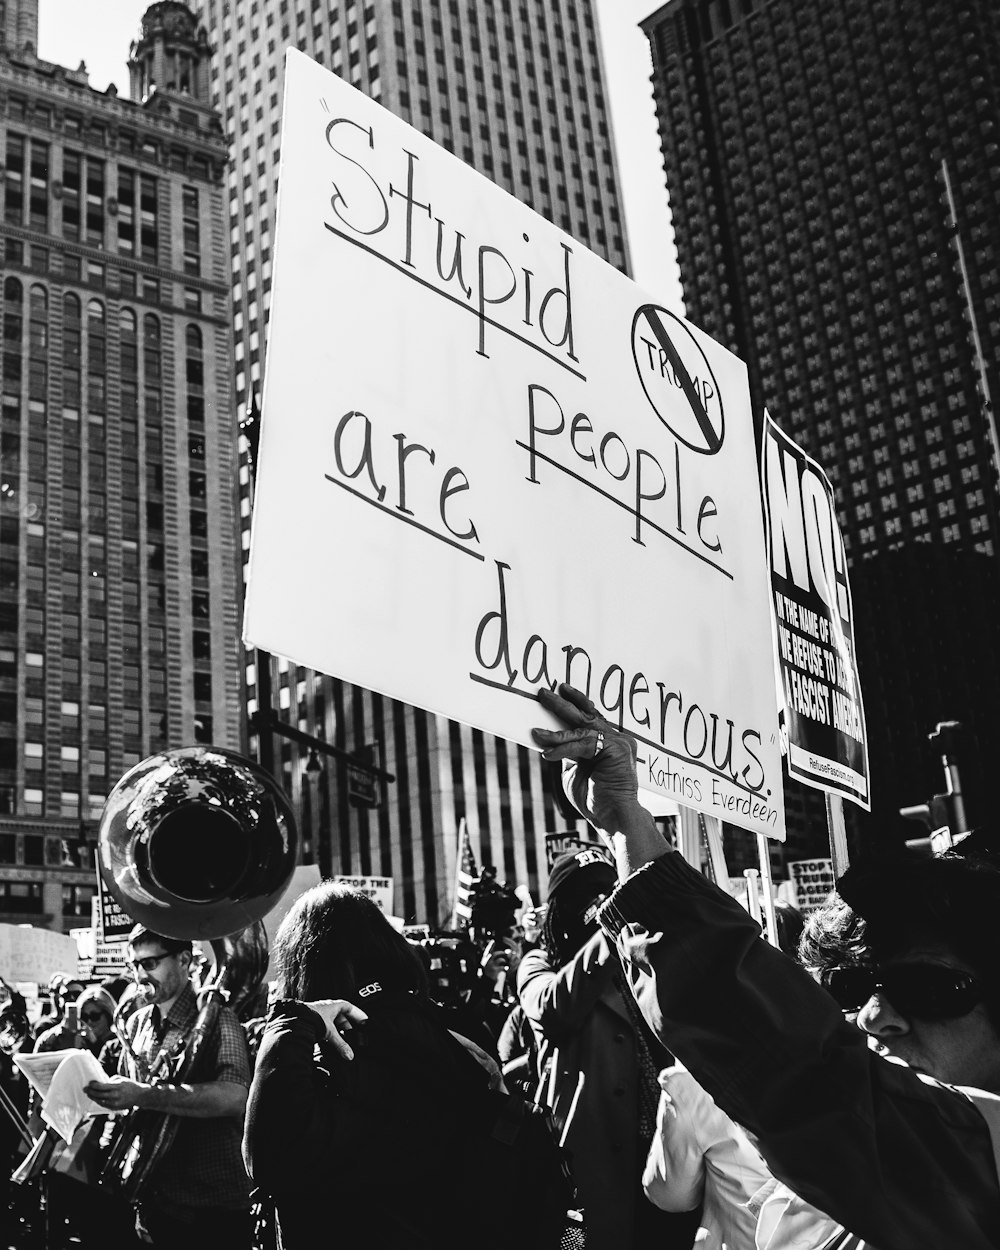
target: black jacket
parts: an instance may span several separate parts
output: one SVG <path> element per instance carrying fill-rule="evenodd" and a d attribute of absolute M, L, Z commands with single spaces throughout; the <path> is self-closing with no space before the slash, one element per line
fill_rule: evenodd
<path fill-rule="evenodd" d="M 382 992 L 364 999 L 368 1023 L 350 1035 L 356 1058 L 349 1063 L 319 1045 L 325 1032 L 321 1018 L 298 1002 L 276 1003 L 265 1028 L 247 1108 L 244 1156 L 254 1182 L 275 1200 L 286 1250 L 345 1243 L 348 1236 L 364 1234 L 366 1245 L 382 1247 L 461 1244 L 465 1222 L 479 1218 L 455 1181 L 456 1125 L 461 1125 L 462 1107 L 473 1092 L 488 1086 L 490 1077 L 436 1018 L 436 1008 L 413 995 Z"/>

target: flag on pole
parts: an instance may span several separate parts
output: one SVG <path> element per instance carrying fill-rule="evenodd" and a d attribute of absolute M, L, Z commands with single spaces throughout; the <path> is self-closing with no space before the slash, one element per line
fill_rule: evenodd
<path fill-rule="evenodd" d="M 452 929 L 467 928 L 471 920 L 472 910 L 472 889 L 478 879 L 476 863 L 473 853 L 466 820 L 464 816 L 460 821 L 458 833 L 458 851 L 456 867 L 455 898 L 452 925 Z"/>

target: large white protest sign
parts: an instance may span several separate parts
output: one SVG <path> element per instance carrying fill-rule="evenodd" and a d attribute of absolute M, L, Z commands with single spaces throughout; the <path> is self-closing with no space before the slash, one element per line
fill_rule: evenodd
<path fill-rule="evenodd" d="M 9 983 L 22 982 L 47 983 L 52 975 L 59 971 L 68 977 L 76 977 L 79 957 L 76 941 L 70 936 L 27 925 L 0 924 L 0 976 Z"/>
<path fill-rule="evenodd" d="M 766 416 L 762 456 L 762 475 L 769 529 L 768 535 L 775 617 L 776 659 L 780 690 L 785 702 L 789 774 L 810 786 L 845 796 L 870 811 L 867 736 L 854 642 L 853 611 L 845 551 L 838 524 L 832 487 L 822 469 Z"/>
<path fill-rule="evenodd" d="M 530 746 L 530 727 L 548 722 L 535 697 L 538 687 L 568 679 L 639 742 L 639 782 L 647 791 L 772 836 L 783 837 L 783 809 L 763 526 L 745 365 L 707 336 L 668 312 L 600 258 L 335 76 L 292 49 L 287 60 L 275 263 L 245 626 L 246 640 L 297 662 Z"/>

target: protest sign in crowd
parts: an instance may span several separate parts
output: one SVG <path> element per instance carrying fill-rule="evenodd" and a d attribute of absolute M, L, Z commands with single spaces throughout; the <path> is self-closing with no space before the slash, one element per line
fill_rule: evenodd
<path fill-rule="evenodd" d="M 590 839 L 561 834 L 542 905 L 473 865 L 460 925 L 440 933 L 394 923 L 365 879 L 311 884 L 285 908 L 266 975 L 250 973 L 236 938 L 218 968 L 200 943 L 135 924 L 124 944 L 125 975 L 94 984 L 57 971 L 36 998 L 3 981 L 0 1014 L 4 1244 L 12 1246 L 128 1245 L 242 1247 L 313 1246 L 321 1220 L 335 1215 L 342 1236 L 368 1234 L 373 1245 L 660 1247 L 781 1247 L 997 1245 L 1000 1213 L 994 1142 L 1000 1127 L 1000 998 L 994 918 L 1000 874 L 985 832 L 972 833 L 943 855 L 853 866 L 808 914 L 796 941 L 785 924 L 765 939 L 747 908 L 685 861 L 638 798 L 634 740 L 616 729 L 579 690 L 540 691 L 541 707 L 564 728 L 535 730 L 547 758 L 562 761 L 565 793 L 591 825 Z M 797 884 L 823 877 L 825 863 L 805 863 Z"/>

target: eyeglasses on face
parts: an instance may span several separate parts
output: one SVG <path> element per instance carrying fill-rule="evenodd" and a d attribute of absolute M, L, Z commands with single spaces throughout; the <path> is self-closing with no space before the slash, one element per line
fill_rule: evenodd
<path fill-rule="evenodd" d="M 106 1013 L 101 1011 L 94 1011 L 90 1012 L 84 1011 L 80 1013 L 80 1019 L 86 1023 L 95 1023 L 106 1017 Z"/>
<path fill-rule="evenodd" d="M 821 976 L 821 982 L 844 1012 L 859 1012 L 875 993 L 882 993 L 902 1015 L 924 1020 L 940 1020 L 955 1019 L 968 1014 L 982 999 L 982 990 L 975 977 L 964 971 L 938 964 L 926 963 L 909 963 L 884 968 L 859 966 L 828 969 Z"/>
<path fill-rule="evenodd" d="M 168 952 L 155 956 L 149 956 L 127 961 L 129 966 L 137 973 L 140 969 L 148 973 L 156 969 L 163 960 L 171 957 L 172 953 Z"/>

